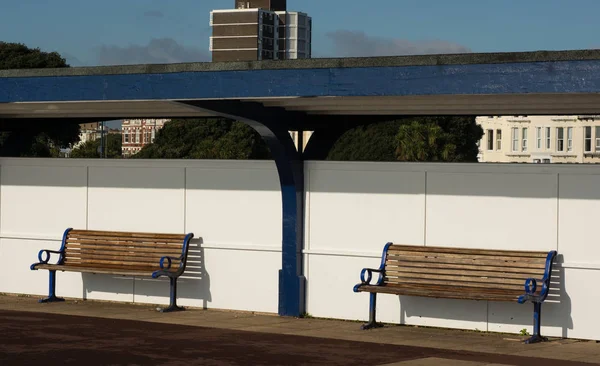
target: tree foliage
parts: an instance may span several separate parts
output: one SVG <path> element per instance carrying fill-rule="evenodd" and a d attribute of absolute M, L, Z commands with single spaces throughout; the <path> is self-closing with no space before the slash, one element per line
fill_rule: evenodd
<path fill-rule="evenodd" d="M 44 52 L 37 48 L 33 49 L 19 43 L 9 43 L 0 41 L 0 69 L 19 69 L 42 68 L 58 68 L 69 67 L 64 58 L 58 52 Z"/>
<path fill-rule="evenodd" d="M 483 135 L 483 130 L 475 121 L 475 117 L 461 117 L 443 116 L 441 117 L 413 117 L 382 123 L 360 126 L 346 132 L 336 143 L 328 155 L 328 160 L 373 161 L 436 161 L 459 162 L 476 162 L 478 151 L 477 143 Z"/>
<path fill-rule="evenodd" d="M 451 161 L 455 158 L 456 146 L 450 142 L 451 136 L 442 130 L 440 126 L 433 123 L 422 123 L 414 121 L 410 123 L 401 125 L 396 136 L 396 159 L 400 161 Z"/>
<path fill-rule="evenodd" d="M 87 141 L 76 148 L 72 150 L 70 157 L 75 158 L 101 158 L 99 150 L 101 139 L 94 139 L 96 140 Z M 122 158 L 122 134 L 107 134 L 105 143 L 106 152 L 105 153 L 107 158 Z"/>
<path fill-rule="evenodd" d="M 155 158 L 166 159 L 268 159 L 270 155 L 267 147 L 258 133 L 243 123 L 222 119 L 174 119 L 164 124 L 163 128 L 158 132 L 154 143 L 147 145 L 132 158 L 140 158 L 151 159 Z"/>
<path fill-rule="evenodd" d="M 11 156 L 44 157 L 57 156 L 58 148 L 79 141 L 79 125 L 75 123 L 68 123 L 60 121 L 52 122 L 45 122 L 22 120 L 18 120 L 17 123 L 5 124 L 0 131 L 0 156 Z M 64 58 L 55 52 L 44 52 L 39 49 L 31 49 L 22 44 L 0 42 L 0 69 L 54 68 L 69 67 Z"/>

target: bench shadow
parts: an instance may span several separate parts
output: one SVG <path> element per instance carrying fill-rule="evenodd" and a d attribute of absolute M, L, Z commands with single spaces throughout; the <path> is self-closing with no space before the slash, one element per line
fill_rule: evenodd
<path fill-rule="evenodd" d="M 400 304 L 400 324 L 407 325 L 424 325 L 416 318 L 428 318 L 444 321 L 468 323 L 485 323 L 488 331 L 498 332 L 517 333 L 524 327 L 531 333 L 533 321 L 533 304 L 529 302 L 524 304 L 504 302 L 491 302 L 471 300 L 465 300 L 443 299 L 407 296 L 397 296 Z M 551 284 L 549 294 L 542 306 L 542 334 L 548 336 L 568 337 L 568 330 L 573 330 L 573 322 L 571 314 L 571 300 L 565 285 L 565 270 L 561 265 L 564 261 L 563 255 L 558 254 L 551 275 Z M 473 326 L 472 329 L 485 330 L 487 329 Z M 384 293 L 377 296 L 386 296 Z M 546 327 L 555 329 L 544 329 Z"/>
<path fill-rule="evenodd" d="M 117 276 L 101 274 L 82 273 L 83 299 L 122 301 L 139 303 L 168 304 L 170 291 L 168 278 L 164 277 L 154 279 L 146 277 Z M 210 288 L 210 274 L 206 271 L 204 249 L 202 248 L 203 238 L 195 238 L 190 241 L 186 270 L 177 280 L 177 301 L 179 305 L 207 308 L 212 299 Z"/>

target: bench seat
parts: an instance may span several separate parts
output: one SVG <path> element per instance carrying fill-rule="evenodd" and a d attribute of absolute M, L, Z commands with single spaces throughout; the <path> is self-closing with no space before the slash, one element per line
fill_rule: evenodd
<path fill-rule="evenodd" d="M 438 286 L 434 287 L 425 285 L 418 286 L 412 285 L 390 284 L 381 286 L 370 285 L 361 287 L 360 292 L 374 292 L 400 295 L 426 297 L 439 298 L 462 299 L 497 301 L 510 301 L 514 302 L 518 301 L 519 296 L 523 295 L 523 290 L 519 291 L 499 289 L 481 291 L 475 288 L 471 288 L 458 286 L 446 286 L 442 287 Z"/>
<path fill-rule="evenodd" d="M 68 272 L 94 273 L 99 274 L 109 274 L 127 276 L 151 276 L 154 271 L 158 270 L 157 268 L 142 266 L 129 266 L 126 268 L 114 266 L 100 267 L 89 265 L 68 265 L 46 264 L 36 266 L 36 269 L 56 270 Z"/>

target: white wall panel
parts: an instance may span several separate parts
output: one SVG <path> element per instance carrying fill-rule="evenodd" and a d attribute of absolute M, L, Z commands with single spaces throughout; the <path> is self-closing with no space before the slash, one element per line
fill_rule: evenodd
<path fill-rule="evenodd" d="M 540 250 L 545 251 L 557 248 L 557 176 L 550 174 L 518 174 L 501 172 L 495 173 L 477 173 L 475 166 L 472 173 L 447 173 L 429 172 L 427 178 L 427 245 L 490 249 L 531 250 Z"/>
<path fill-rule="evenodd" d="M 205 300 L 208 307 L 215 308 L 278 313 L 278 286 L 279 270 L 281 266 L 281 252 L 275 252 L 210 249 L 205 249 L 203 253 L 205 257 L 205 267 L 201 278 L 202 284 L 193 285 L 193 280 L 188 280 L 190 289 L 181 295 L 189 301 L 193 299 Z"/>
<path fill-rule="evenodd" d="M 226 164 L 217 168 L 188 168 L 186 180 L 186 231 L 194 232 L 197 237 L 202 237 L 203 243 L 213 245 L 271 246 L 276 249 L 281 248 L 282 232 L 281 228 L 282 206 L 278 175 L 274 164 L 268 164 L 253 162 L 248 162 L 247 168 L 229 169 Z"/>
<path fill-rule="evenodd" d="M 45 166 L 41 165 L 2 165 L 0 172 L 1 181 L 0 198 L 2 203 L 0 213 L 0 227 L 4 235 L 19 235 L 26 234 L 31 237 L 60 237 L 67 227 L 86 228 L 86 200 L 87 178 L 86 167 L 52 166 Z"/>
<path fill-rule="evenodd" d="M 597 232 L 600 215 L 600 175 L 561 175 L 560 180 L 559 231 L 558 229 L 559 241 L 558 249 L 567 263 L 591 264 L 600 269 L 600 245 L 598 241 L 599 236 Z"/>
<path fill-rule="evenodd" d="M 308 205 L 309 212 L 307 224 L 308 235 L 307 250 L 337 250 L 366 252 L 379 252 L 387 241 L 420 245 L 424 243 L 425 176 L 424 172 L 401 171 L 364 171 L 348 167 L 344 169 L 326 169 L 327 164 L 309 163 L 308 180 Z"/>
<path fill-rule="evenodd" d="M 183 168 L 151 167 L 138 167 L 134 166 L 124 167 L 92 166 L 89 169 L 88 216 L 88 228 L 99 230 L 130 231 L 178 233 L 184 233 L 184 176 L 185 172 Z"/>

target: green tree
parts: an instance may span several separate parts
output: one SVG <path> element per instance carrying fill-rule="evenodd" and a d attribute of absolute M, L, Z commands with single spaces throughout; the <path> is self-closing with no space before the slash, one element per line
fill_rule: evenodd
<path fill-rule="evenodd" d="M 57 156 L 59 148 L 78 141 L 79 137 L 79 125 L 74 122 L 63 122 L 16 120 L 11 123 L 4 123 L 0 120 L 0 156 L 13 156 L 44 157 Z M 44 52 L 39 49 L 32 49 L 22 44 L 14 43 L 0 42 L 0 69 L 56 68 L 69 67 L 65 59 L 55 52 Z"/>
<path fill-rule="evenodd" d="M 449 142 L 451 138 L 448 133 L 444 132 L 440 126 L 433 123 L 422 123 L 418 121 L 414 121 L 410 123 L 400 126 L 396 138 L 396 159 L 400 161 L 453 161 L 455 158 L 456 146 Z"/>
<path fill-rule="evenodd" d="M 0 69 L 19 69 L 42 68 L 58 68 L 69 67 L 64 58 L 57 52 L 44 52 L 37 48 L 33 49 L 19 43 L 9 43 L 0 41 Z"/>
<path fill-rule="evenodd" d="M 268 159 L 270 156 L 268 148 L 258 133 L 248 126 L 242 123 L 223 119 L 175 119 L 166 123 L 158 133 L 154 142 L 146 146 L 132 158 L 159 159 Z"/>
<path fill-rule="evenodd" d="M 359 126 L 348 131 L 342 135 L 334 145 L 328 155 L 327 160 L 348 161 L 395 161 L 395 137 L 402 122 L 398 121 L 391 121 L 374 124 Z"/>
<path fill-rule="evenodd" d="M 435 139 L 435 143 L 431 144 L 427 141 L 417 139 L 414 143 L 420 143 L 423 149 L 435 149 L 435 151 L 422 151 L 420 156 L 430 156 L 432 160 L 435 156 L 438 161 L 461 162 L 476 162 L 478 151 L 477 143 L 483 135 L 483 130 L 475 121 L 475 117 L 449 116 L 439 117 L 409 117 L 393 121 L 360 126 L 346 132 L 334 145 L 326 160 L 371 161 L 391 161 L 404 160 L 408 157 L 401 155 L 410 153 L 406 145 L 400 149 L 398 136 L 401 132 L 405 138 L 415 139 L 420 135 Z M 422 130 L 419 125 L 430 126 Z M 431 127 L 436 125 L 439 129 Z"/>
<path fill-rule="evenodd" d="M 75 158 L 100 158 L 99 148 L 100 148 L 101 139 L 97 139 L 86 142 L 72 150 L 70 157 Z M 108 158 L 122 158 L 122 134 L 109 134 L 104 136 L 106 137 L 105 145 L 106 150 L 105 155 Z"/>

